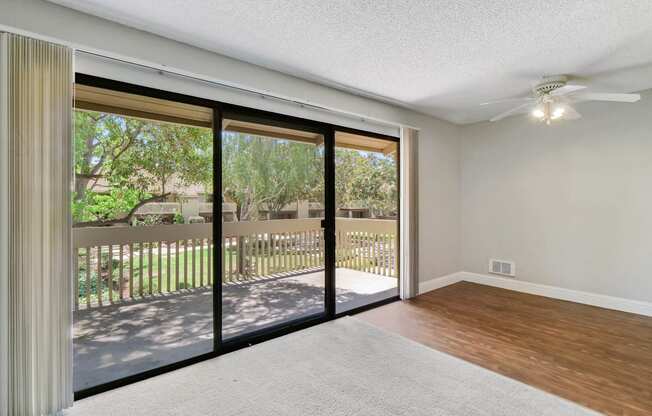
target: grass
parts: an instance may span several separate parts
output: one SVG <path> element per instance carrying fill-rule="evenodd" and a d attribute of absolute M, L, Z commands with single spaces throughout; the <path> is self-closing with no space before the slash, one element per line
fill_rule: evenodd
<path fill-rule="evenodd" d="M 171 250 L 168 263 L 167 253 L 163 249 L 160 261 L 160 280 L 159 276 L 159 264 L 158 245 L 153 243 L 151 260 L 150 262 L 149 249 L 145 246 L 144 255 L 140 255 L 140 248 L 135 243 L 133 257 L 133 273 L 130 280 L 129 256 L 127 252 L 123 252 L 122 279 L 122 293 L 124 298 L 139 298 L 153 294 L 175 292 L 185 289 L 207 286 L 213 284 L 213 279 L 209 272 L 209 247 L 194 250 L 195 271 L 193 280 L 193 251 L 180 249 L 177 256 L 175 250 Z M 240 280 L 247 280 L 252 276 L 264 276 L 279 272 L 295 271 L 323 265 L 323 253 L 318 257 L 313 253 L 312 257 L 298 252 L 288 252 L 287 255 L 273 256 L 261 249 L 257 256 L 248 255 L 247 258 L 256 270 L 247 270 L 247 264 L 241 274 L 235 273 L 238 262 L 238 250 L 234 248 L 226 248 L 223 261 L 226 270 L 232 270 L 222 275 L 223 281 Z M 87 293 L 91 304 L 99 303 L 98 288 L 97 251 L 91 249 L 90 276 L 87 277 L 86 249 L 80 249 L 78 261 L 78 301 L 81 306 L 87 304 Z M 120 265 L 119 254 L 114 247 L 111 276 L 109 278 L 109 256 L 105 246 L 101 253 L 101 283 L 102 303 L 109 303 L 109 282 L 112 282 L 112 301 L 120 300 Z M 359 259 L 360 261 L 350 268 L 361 270 L 373 269 L 375 265 L 372 259 Z M 214 274 L 213 268 L 211 263 L 211 274 Z M 275 269 L 275 264 L 281 268 Z"/>
<path fill-rule="evenodd" d="M 201 287 L 212 284 L 213 280 L 209 275 L 208 258 L 209 248 L 195 249 L 195 276 L 193 281 L 192 257 L 192 251 L 185 252 L 180 251 L 178 257 L 172 251 L 168 268 L 168 258 L 166 254 L 161 255 L 161 266 L 160 293 L 175 292 L 182 289 Z M 143 257 L 134 252 L 133 261 L 133 297 L 140 297 L 142 281 L 142 295 L 159 294 L 159 257 L 156 248 L 152 252 L 151 264 L 147 250 Z M 108 271 L 109 258 L 108 253 L 105 249 L 102 254 L 101 266 L 102 284 L 102 303 L 109 303 L 109 280 L 113 281 L 112 292 L 113 301 L 119 300 L 120 264 L 117 254 L 114 249 L 113 257 L 111 279 Z M 86 304 L 87 288 L 88 288 L 85 250 L 80 250 L 78 278 L 79 304 Z M 268 254 L 259 254 L 259 256 L 247 256 L 254 260 L 256 271 L 254 275 L 267 275 L 275 272 L 273 266 L 274 258 Z M 90 303 L 98 303 L 97 254 L 91 251 L 90 296 Z M 223 260 L 226 269 L 231 266 L 233 280 L 246 277 L 235 273 L 238 257 L 237 250 L 226 249 Z M 128 291 L 130 287 L 129 264 L 128 255 L 123 257 L 123 294 L 125 298 L 130 297 Z M 299 270 L 307 268 L 299 266 L 302 256 L 298 254 L 288 254 L 289 269 Z M 323 257 L 320 261 L 315 257 L 309 267 L 315 267 L 319 264 L 323 264 Z M 178 283 L 177 280 L 177 262 L 178 264 Z M 200 264 L 203 259 L 203 271 Z M 168 280 L 168 269 L 171 275 Z M 211 263 L 211 274 L 213 267 Z"/>

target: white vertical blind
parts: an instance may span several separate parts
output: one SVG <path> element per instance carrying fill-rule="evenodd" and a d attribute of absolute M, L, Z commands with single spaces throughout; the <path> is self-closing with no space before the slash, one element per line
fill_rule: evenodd
<path fill-rule="evenodd" d="M 0 33 L 0 415 L 4 416 L 8 414 L 8 331 L 9 302 L 8 287 L 9 265 L 9 236 L 8 232 L 9 216 L 9 202 L 8 198 L 9 190 L 8 125 L 7 127 L 8 107 L 7 74 L 7 46 L 8 42 L 6 34 Z"/>
<path fill-rule="evenodd" d="M 418 167 L 417 163 L 418 147 L 418 131 L 410 128 L 402 128 L 400 153 L 401 159 L 401 192 L 400 217 L 401 229 L 400 233 L 401 291 L 400 295 L 402 299 L 407 299 L 418 295 Z"/>
<path fill-rule="evenodd" d="M 0 383 L 2 402 L 1 415 L 52 415 L 72 404 L 72 340 L 71 229 L 70 194 L 72 175 L 72 52 L 69 48 L 12 34 L 0 34 L 2 41 L 2 91 L 0 106 L 5 121 L 0 132 L 0 145 L 2 149 L 1 198 L 8 203 L 2 206 L 0 218 L 3 238 L 0 242 L 2 259 L 1 289 L 4 295 L 0 326 L 2 330 L 0 368 L 3 372 Z"/>

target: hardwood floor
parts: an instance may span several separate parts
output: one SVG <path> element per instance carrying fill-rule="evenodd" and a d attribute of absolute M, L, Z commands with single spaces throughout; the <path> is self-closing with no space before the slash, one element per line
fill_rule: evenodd
<path fill-rule="evenodd" d="M 472 283 L 462 282 L 421 295 L 410 301 L 392 303 L 355 316 L 369 322 L 465 360 L 609 415 L 652 415 L 652 318 L 546 298 Z"/>

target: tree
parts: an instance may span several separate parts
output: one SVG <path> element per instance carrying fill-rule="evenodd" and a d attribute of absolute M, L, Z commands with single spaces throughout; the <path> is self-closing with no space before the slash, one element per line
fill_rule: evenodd
<path fill-rule="evenodd" d="M 223 156 L 222 171 L 223 191 L 226 198 L 236 203 L 239 217 L 242 221 L 258 219 L 258 213 L 264 209 L 277 214 L 290 202 L 306 199 L 324 203 L 324 160 L 323 147 L 279 139 L 273 139 L 231 132 L 223 134 Z M 369 209 L 373 216 L 392 216 L 397 212 L 398 194 L 396 164 L 392 156 L 349 149 L 336 148 L 336 202 L 338 207 L 357 205 Z"/>
<path fill-rule="evenodd" d="M 281 139 L 272 139 L 238 133 L 228 132 L 223 135 L 223 150 L 222 174 L 223 192 L 226 198 L 236 203 L 240 221 L 258 219 L 258 213 L 263 209 L 277 215 L 288 203 L 313 197 L 319 187 L 323 188 L 323 148 L 311 144 L 299 143 Z"/>
<path fill-rule="evenodd" d="M 121 166 L 124 170 L 124 176 L 139 186 L 157 190 L 160 195 L 166 194 L 166 186 L 173 176 L 177 177 L 182 185 L 202 184 L 206 189 L 212 182 L 212 134 L 210 130 L 184 126 L 176 126 L 168 124 L 152 124 L 139 139 L 138 144 L 133 150 L 133 155 L 121 161 Z"/>
<path fill-rule="evenodd" d="M 75 200 L 82 200 L 87 190 L 92 190 L 101 178 L 111 176 L 116 161 L 120 159 L 134 144 L 145 126 L 145 122 L 134 119 L 128 119 L 104 113 L 75 111 Z"/>
<path fill-rule="evenodd" d="M 129 222 L 138 208 L 147 203 L 167 198 L 172 183 L 183 186 L 201 185 L 208 194 L 212 188 L 213 176 L 213 137 L 211 129 L 150 121 L 103 113 L 76 111 L 75 116 L 75 190 L 73 198 L 73 216 L 76 226 L 103 225 Z M 239 220 L 257 220 L 261 211 L 267 211 L 276 217 L 287 204 L 301 200 L 324 203 L 324 146 L 225 131 L 222 138 L 222 184 L 224 199 L 236 203 Z M 336 148 L 336 201 L 338 207 L 357 205 L 368 208 L 373 216 L 393 215 L 396 211 L 398 192 L 396 177 L 396 164 L 393 158 L 380 154 L 348 149 Z"/>
<path fill-rule="evenodd" d="M 396 164 L 393 157 L 380 154 L 349 149 L 338 148 L 335 153 L 336 173 L 336 203 L 338 207 L 357 206 L 370 209 L 372 217 L 396 215 L 398 200 L 397 175 Z"/>
<path fill-rule="evenodd" d="M 168 194 L 166 186 L 173 176 L 184 184 L 202 184 L 206 190 L 212 183 L 212 133 L 210 129 L 149 121 L 103 113 L 75 111 L 75 190 L 73 196 L 73 218 L 76 226 L 107 225 L 129 221 L 138 208 L 146 203 L 164 199 Z"/>

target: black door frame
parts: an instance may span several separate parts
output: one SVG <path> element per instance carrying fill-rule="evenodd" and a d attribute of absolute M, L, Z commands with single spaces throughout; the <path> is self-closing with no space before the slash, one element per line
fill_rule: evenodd
<path fill-rule="evenodd" d="M 232 337 L 227 340 L 221 339 L 218 348 L 223 351 L 227 351 L 262 340 L 269 339 L 269 335 L 291 330 L 306 323 L 311 325 L 333 319 L 335 310 L 334 293 L 335 293 L 334 264 L 335 251 L 334 247 L 335 239 L 334 221 L 335 211 L 334 184 L 335 180 L 333 147 L 334 141 L 333 128 L 328 124 L 311 120 L 230 104 L 222 103 L 222 119 L 233 119 L 272 126 L 311 132 L 321 134 L 324 138 L 324 180 L 325 220 L 323 224 L 324 240 L 324 269 L 325 279 L 324 302 L 325 307 L 323 312 L 280 323 Z M 221 198 L 219 212 L 216 208 L 214 200 L 214 218 L 217 218 L 215 212 L 221 213 Z M 217 141 L 216 146 L 221 148 L 221 134 Z M 215 255 L 216 260 L 222 260 L 222 255 Z M 221 262 L 215 270 L 222 270 Z M 222 303 L 220 286 L 220 308 Z"/>
<path fill-rule="evenodd" d="M 232 114 L 241 119 L 245 118 L 278 126 L 318 132 L 324 135 L 325 225 L 324 229 L 325 249 L 324 257 L 325 269 L 325 313 L 297 319 L 231 338 L 225 342 L 222 338 L 222 281 L 213 285 L 213 310 L 214 336 L 213 351 L 126 377 L 74 392 L 74 399 L 77 400 L 140 381 L 172 371 L 305 328 L 347 315 L 351 315 L 399 300 L 399 295 L 336 314 L 335 294 L 335 132 L 339 131 L 352 133 L 401 143 L 398 137 L 360 130 L 293 116 L 286 115 L 158 89 L 76 72 L 74 83 L 210 108 L 213 110 L 213 235 L 222 237 L 222 186 L 221 179 L 222 161 L 222 120 Z M 214 244 L 213 270 L 222 270 L 221 245 Z M 400 158 L 397 149 L 397 178 L 400 185 Z M 398 232 L 396 236 L 400 236 L 400 219 Z"/>

